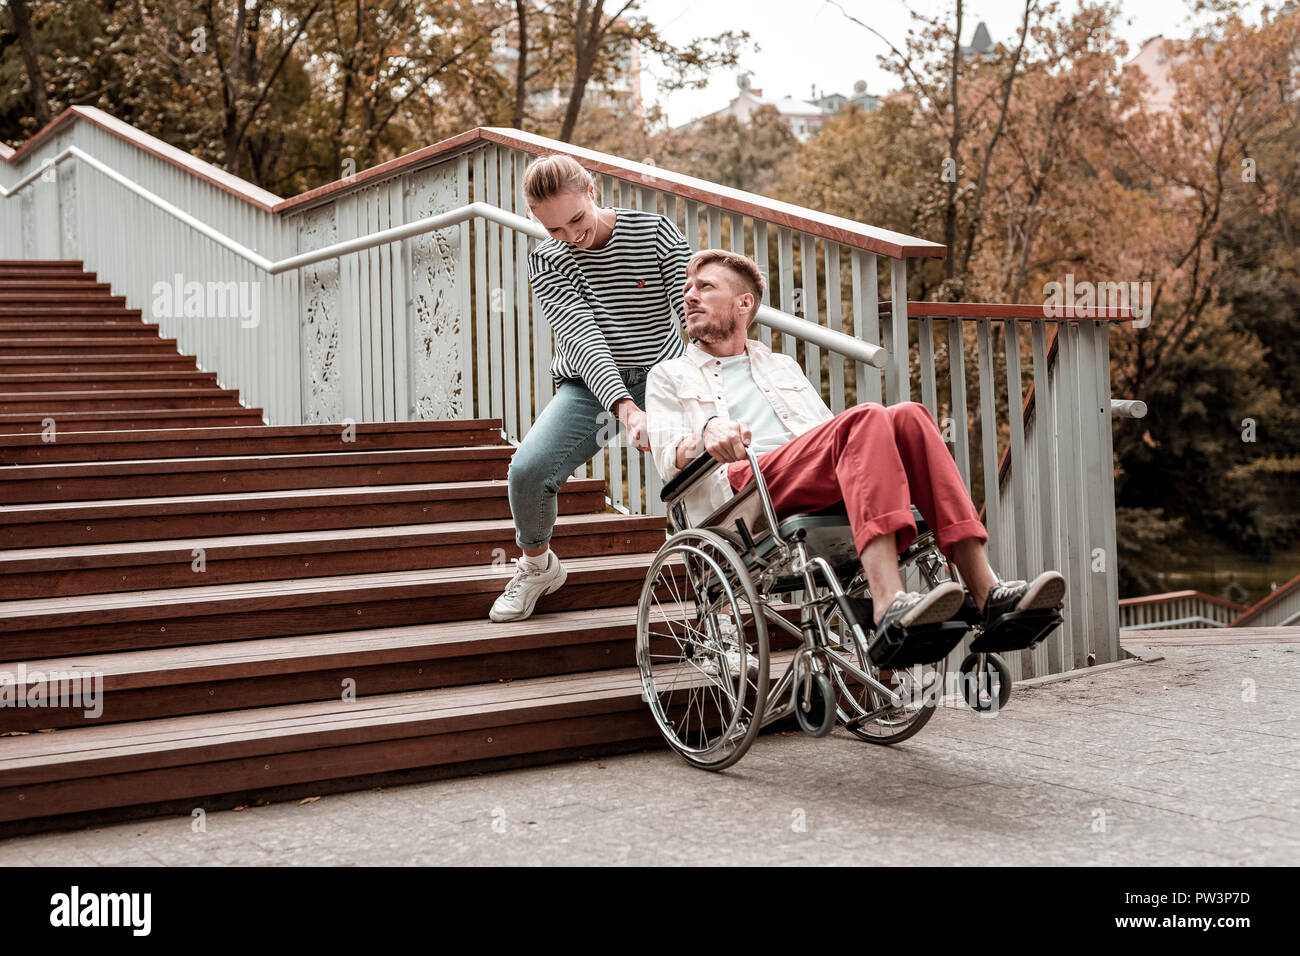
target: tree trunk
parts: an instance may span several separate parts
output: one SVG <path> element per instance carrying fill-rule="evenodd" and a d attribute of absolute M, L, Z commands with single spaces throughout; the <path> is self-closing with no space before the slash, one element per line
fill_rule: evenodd
<path fill-rule="evenodd" d="M 514 109 L 512 119 L 512 128 L 523 130 L 526 97 L 528 37 L 527 28 L 527 0 L 515 0 L 518 24 L 519 50 L 516 73 Z"/>
<path fill-rule="evenodd" d="M 961 46 L 960 41 L 963 17 L 963 3 L 957 0 L 950 86 L 950 95 L 952 114 L 952 127 L 949 142 L 949 157 L 953 166 L 948 184 L 944 218 L 944 244 L 947 250 L 944 260 L 944 277 L 950 279 L 954 276 L 957 202 L 957 171 L 960 161 L 958 154 L 961 142 L 961 131 L 959 105 L 959 69 L 961 57 Z M 949 299 L 954 291 L 949 288 Z"/>
<path fill-rule="evenodd" d="M 604 0 L 596 0 L 587 19 L 587 0 L 580 0 L 574 22 L 575 74 L 559 138 L 567 143 L 571 137 L 579 117 L 586 86 L 590 78 L 600 47 L 604 31 L 601 27 L 601 20 Z"/>
<path fill-rule="evenodd" d="M 43 128 L 52 120 L 44 82 L 34 38 L 31 32 L 27 0 L 11 0 L 15 29 L 29 78 L 29 86 L 35 114 L 39 127 Z"/>

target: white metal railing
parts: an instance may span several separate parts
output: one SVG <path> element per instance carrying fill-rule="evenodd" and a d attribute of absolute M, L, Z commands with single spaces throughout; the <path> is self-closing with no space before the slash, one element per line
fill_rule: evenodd
<path fill-rule="evenodd" d="M 1186 590 L 1124 599 L 1118 602 L 1121 630 L 1179 629 L 1213 627 L 1226 627 L 1247 609 L 1242 605 L 1196 591 Z"/>
<path fill-rule="evenodd" d="M 1001 493 L 985 496 L 993 566 L 1007 577 L 1049 566 L 1059 566 L 1070 582 L 1069 618 L 1061 636 L 1011 662 L 1015 677 L 1116 658 L 1113 498 L 1109 418 L 1140 406 L 1110 399 L 1105 322 L 1070 319 L 980 317 L 906 301 L 907 259 L 944 252 L 940 246 L 515 131 L 479 130 L 291 200 L 278 200 L 95 112 L 78 108 L 78 117 L 19 154 L 17 163 L 0 161 L 0 257 L 81 259 L 188 352 L 277 424 L 317 421 L 500 418 L 506 439 L 520 441 L 553 395 L 551 333 L 528 289 L 525 262 L 531 243 L 545 234 L 528 216 L 521 189 L 524 167 L 537 153 L 567 151 L 595 173 L 601 203 L 655 211 L 675 221 L 693 248 L 720 246 L 751 255 L 770 277 L 756 332 L 765 343 L 797 359 L 836 413 L 856 401 L 908 401 L 915 390 L 946 427 L 963 479 L 978 494 L 992 474 Z M 624 444 L 613 444 L 578 472 L 605 480 L 611 506 L 630 513 L 660 512 L 659 477 L 647 457 Z M 155 307 L 162 290 L 247 282 L 263 295 L 266 314 L 251 324 L 243 317 Z M 1019 415 L 1025 380 L 1031 381 L 1045 414 Z M 1098 546 L 1109 558 L 1100 572 L 1091 569 Z M 1027 326 L 1030 344 L 1022 370 L 1021 331 Z"/>
<path fill-rule="evenodd" d="M 1227 627 L 1245 610 L 1245 606 L 1197 591 L 1174 591 L 1161 594 L 1149 594 L 1143 597 L 1128 597 L 1119 602 L 1119 625 L 1122 631 L 1150 631 L 1196 627 Z"/>

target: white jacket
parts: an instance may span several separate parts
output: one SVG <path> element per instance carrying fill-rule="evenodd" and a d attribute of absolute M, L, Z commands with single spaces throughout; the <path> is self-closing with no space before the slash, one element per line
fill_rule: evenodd
<path fill-rule="evenodd" d="M 683 439 L 698 438 L 701 429 L 711 416 L 730 421 L 721 371 L 717 358 L 692 343 L 683 355 L 655 366 L 648 375 L 646 393 L 647 426 L 654 460 L 665 483 L 678 473 L 676 458 L 678 445 Z M 798 436 L 833 417 L 818 389 L 809 382 L 799 364 L 786 354 L 774 353 L 758 340 L 748 339 L 745 343 L 754 380 L 785 427 Z M 734 495 L 726 476 L 726 466 L 722 464 L 708 477 L 699 479 L 685 502 L 691 521 L 700 521 Z"/>

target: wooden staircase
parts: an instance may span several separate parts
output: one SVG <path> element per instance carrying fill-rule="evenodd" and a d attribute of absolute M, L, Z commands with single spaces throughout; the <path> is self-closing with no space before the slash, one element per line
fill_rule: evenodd
<path fill-rule="evenodd" d="M 568 583 L 525 622 L 489 623 L 486 612 L 513 571 L 514 537 L 504 480 L 511 452 L 494 420 L 357 424 L 349 441 L 342 425 L 270 426 L 207 373 L 77 262 L 0 262 L 0 681 L 12 674 L 0 726 L 0 827 L 64 826 L 112 815 L 228 805 L 256 798 L 372 785 L 405 774 L 467 772 L 512 761 L 562 759 L 587 750 L 629 749 L 658 741 L 634 668 L 635 606 L 651 556 L 663 540 L 663 519 L 609 513 L 600 480 L 571 480 L 562 488 L 555 546 L 569 570 Z M 31 706 L 51 673 L 98 675 L 101 715 L 76 707 Z"/>

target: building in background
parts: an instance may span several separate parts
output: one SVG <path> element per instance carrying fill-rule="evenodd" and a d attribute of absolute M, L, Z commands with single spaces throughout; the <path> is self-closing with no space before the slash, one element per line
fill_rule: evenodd
<path fill-rule="evenodd" d="M 1146 99 L 1148 105 L 1159 110 L 1168 110 L 1172 107 L 1175 85 L 1170 77 L 1170 69 L 1177 58 L 1170 56 L 1166 46 L 1166 39 L 1160 34 L 1145 40 L 1136 55 L 1124 64 L 1137 66 L 1152 87 Z"/>
<path fill-rule="evenodd" d="M 683 129 L 692 128 L 709 119 L 721 119 L 731 116 L 743 123 L 748 123 L 752 113 L 761 106 L 772 106 L 776 108 L 796 138 L 802 142 L 818 131 L 829 118 L 855 105 L 867 113 L 879 106 L 879 98 L 867 92 L 865 81 L 857 81 L 850 96 L 818 90 L 815 85 L 810 89 L 811 97 L 805 100 L 789 96 L 778 98 L 764 97 L 762 89 L 753 87 L 750 73 L 746 72 L 737 76 L 738 95 L 724 108 L 683 125 Z"/>

